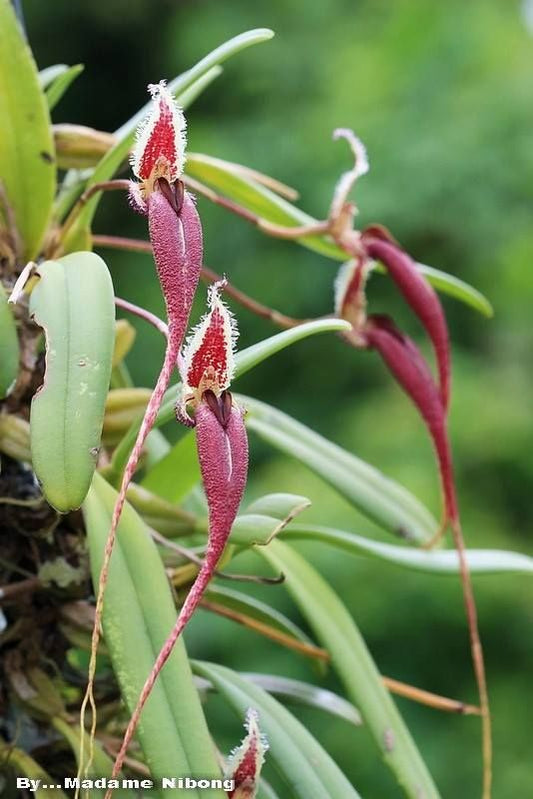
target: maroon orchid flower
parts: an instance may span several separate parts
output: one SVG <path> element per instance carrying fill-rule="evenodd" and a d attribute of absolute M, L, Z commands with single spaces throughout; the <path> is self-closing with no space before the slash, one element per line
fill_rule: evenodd
<path fill-rule="evenodd" d="M 149 87 L 152 97 L 152 104 L 146 120 L 141 124 L 131 161 L 133 171 L 140 183 L 130 183 L 130 197 L 133 207 L 147 216 L 155 263 L 166 305 L 168 320 L 168 339 L 163 363 L 156 385 L 148 403 L 138 435 L 127 463 L 114 509 L 100 576 L 94 622 L 88 685 L 81 712 L 83 717 L 88 701 L 93 709 L 93 732 L 95 723 L 95 707 L 92 693 L 105 588 L 118 525 L 124 504 L 127 490 L 138 464 L 146 438 L 152 428 L 180 352 L 200 274 L 203 252 L 201 225 L 193 198 L 186 192 L 180 179 L 183 170 L 185 143 L 185 119 L 162 81 Z"/>
<path fill-rule="evenodd" d="M 189 339 L 180 361 L 180 368 L 184 384 L 184 391 L 176 409 L 178 419 L 196 428 L 197 451 L 208 508 L 209 532 L 204 561 L 181 609 L 175 625 L 159 654 L 142 690 L 136 707 L 131 718 L 113 768 L 113 777 L 119 773 L 145 703 L 162 668 L 170 655 L 177 640 L 196 609 L 207 586 L 215 571 L 228 539 L 246 486 L 248 463 L 248 443 L 242 410 L 235 405 L 228 389 L 234 369 L 234 349 L 237 332 L 233 317 L 218 295 L 223 282 L 211 287 L 209 294 L 209 310 Z M 188 416 L 185 405 L 189 403 L 195 412 L 194 419 Z"/>
<path fill-rule="evenodd" d="M 268 743 L 265 736 L 260 732 L 258 712 L 251 708 L 246 713 L 245 727 L 247 734 L 240 745 L 232 752 L 228 759 L 225 776 L 234 781 L 234 788 L 228 792 L 228 799 L 254 799 L 258 790 L 260 772 L 265 759 L 265 755 L 268 749 Z"/>

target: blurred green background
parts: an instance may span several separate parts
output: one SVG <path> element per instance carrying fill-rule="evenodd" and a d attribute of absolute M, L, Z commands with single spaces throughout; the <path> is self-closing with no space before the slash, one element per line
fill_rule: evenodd
<path fill-rule="evenodd" d="M 454 350 L 454 391 L 451 426 L 465 533 L 471 545 L 514 549 L 532 553 L 533 427 L 531 423 L 533 266 L 533 11 L 516 0 L 435 3 L 430 0 L 330 0 L 322 3 L 303 0 L 165 2 L 161 0 L 96 0 L 90 3 L 24 1 L 27 29 L 39 65 L 83 62 L 87 69 L 54 112 L 54 121 L 74 121 L 113 131 L 145 101 L 145 84 L 177 74 L 225 39 L 249 27 L 271 26 L 277 33 L 275 40 L 238 55 L 188 114 L 190 148 L 254 166 L 298 188 L 302 207 L 317 216 L 325 215 L 337 175 L 351 164 L 346 145 L 330 141 L 336 126 L 352 126 L 368 147 L 372 169 L 355 190 L 361 224 L 382 221 L 417 259 L 463 277 L 485 292 L 496 307 L 492 321 L 451 300 L 445 300 Z M 416 414 L 374 355 L 352 351 L 332 336 L 321 336 L 279 355 L 239 382 L 237 388 L 279 406 L 401 481 L 438 513 L 438 487 L 429 441 Z M 427 577 L 357 558 L 344 557 L 316 545 L 303 548 L 345 599 L 383 673 L 431 690 L 473 702 L 476 698 L 460 586 L 456 579 Z M 527 577 L 487 577 L 475 580 L 493 709 L 496 799 L 533 796 L 531 671 L 533 651 L 531 582 Z M 200 199 L 206 242 L 206 263 L 229 276 L 238 287 L 291 315 L 305 317 L 330 313 L 336 264 L 297 246 L 263 237 L 246 223 Z M 445 798 L 479 796 L 480 772 L 479 724 L 476 719 L 453 717 L 400 700 L 399 704 Z M 190 654 L 240 668 L 321 681 L 307 661 L 203 611 L 186 632 Z M 253 442 L 250 498 L 271 489 L 306 494 L 314 501 L 307 518 L 355 531 L 381 534 L 305 469 Z M 401 794 L 377 758 L 367 733 L 318 712 L 296 711 L 365 797 L 393 799 Z M 149 257 L 107 253 L 119 294 L 163 311 L 158 286 Z M 97 232 L 145 237 L 144 221 L 132 214 L 121 196 L 106 197 L 95 222 Z M 153 384 L 162 349 L 156 333 L 141 326 L 129 367 L 140 384 Z M 369 290 L 372 311 L 392 313 L 415 337 L 421 335 L 388 281 L 376 275 Z M 228 750 L 240 736 L 240 725 L 215 698 L 208 706 L 223 749 Z M 267 323 L 236 307 L 243 346 L 275 331 Z M 252 590 L 297 617 L 282 587 Z M 323 683 L 339 688 L 331 675 Z"/>

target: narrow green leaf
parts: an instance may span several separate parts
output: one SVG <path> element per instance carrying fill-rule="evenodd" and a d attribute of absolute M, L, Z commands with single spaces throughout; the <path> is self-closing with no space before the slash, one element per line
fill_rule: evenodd
<path fill-rule="evenodd" d="M 277 697 L 295 703 L 319 709 L 343 719 L 356 726 L 360 726 L 362 722 L 360 714 L 352 703 L 332 691 L 298 680 L 281 676 L 259 673 L 251 673 L 245 672 L 243 676 L 269 693 Z"/>
<path fill-rule="evenodd" d="M 23 257 L 29 260 L 38 254 L 50 218 L 56 183 L 53 141 L 48 109 L 40 86 L 36 66 L 9 0 L 0 0 L 0 176 L 22 240 L 24 250 Z"/>
<path fill-rule="evenodd" d="M 115 316 L 113 288 L 110 275 L 104 261 L 94 253 L 75 253 L 55 261 L 47 261 L 39 266 L 38 273 L 41 278 L 30 296 L 30 312 L 37 324 L 44 328 L 46 339 L 46 371 L 43 385 L 32 400 L 30 424 L 33 465 L 47 499 L 57 509 L 64 512 L 80 506 L 89 488 L 96 463 L 111 371 Z"/>
<path fill-rule="evenodd" d="M 211 156 L 193 153 L 187 156 L 186 173 L 217 192 L 237 203 L 268 222 L 285 226 L 306 226 L 316 224 L 317 220 L 295 206 L 268 188 L 259 184 L 251 178 L 232 169 L 225 161 Z M 346 259 L 346 255 L 325 236 L 311 235 L 296 239 L 300 244 L 329 257 L 337 259 Z"/>
<path fill-rule="evenodd" d="M 319 435 L 281 411 L 248 396 L 237 396 L 238 401 L 247 409 L 247 427 L 273 446 L 300 461 L 330 484 L 362 512 L 385 529 L 412 541 L 424 541 L 430 539 L 438 529 L 438 525 L 427 509 L 405 489 L 373 467 Z"/>
<path fill-rule="evenodd" d="M 190 431 L 186 431 L 177 443 L 173 445 L 169 452 L 148 471 L 141 484 L 146 488 L 169 502 L 180 503 L 190 491 L 201 479 L 196 450 L 195 435 Z"/>
<path fill-rule="evenodd" d="M 39 71 L 38 78 L 41 89 L 45 90 L 52 84 L 54 80 L 69 69 L 69 66 L 65 64 L 55 64 L 57 65 L 52 65 Z"/>
<path fill-rule="evenodd" d="M 325 318 L 303 323 L 261 341 L 239 352 L 236 357 L 236 376 L 240 376 L 271 356 L 291 345 L 308 337 L 320 333 L 345 331 L 351 329 L 351 325 L 343 320 L 334 318 Z"/>
<path fill-rule="evenodd" d="M 73 81 L 84 71 L 84 64 L 78 64 L 70 67 L 58 74 L 50 84 L 46 90 L 46 98 L 50 112 L 54 108 L 65 93 Z"/>
<path fill-rule="evenodd" d="M 14 777 L 24 777 L 39 781 L 39 787 L 31 795 L 36 799 L 68 799 L 67 795 L 59 788 L 43 788 L 42 785 L 55 786 L 56 782 L 34 759 L 23 750 L 8 744 L 0 742 L 0 759 L 3 767 L 10 767 L 15 772 Z"/>
<path fill-rule="evenodd" d="M 15 320 L 11 309 L 9 306 L 3 285 L 0 282 L 0 399 L 5 398 L 9 393 L 13 387 L 18 374 L 19 362 L 19 346 Z"/>
<path fill-rule="evenodd" d="M 268 625 L 278 631 L 308 645 L 316 646 L 306 633 L 283 614 L 269 605 L 258 600 L 252 596 L 236 590 L 211 584 L 204 595 L 205 598 L 237 612 L 245 614 L 260 622 Z"/>
<path fill-rule="evenodd" d="M 268 188 L 260 184 L 251 177 L 237 170 L 234 165 L 218 158 L 204 154 L 190 153 L 187 160 L 186 173 L 217 193 L 237 203 L 255 215 L 268 222 L 287 227 L 295 227 L 315 225 L 318 221 Z M 494 314 L 491 304 L 483 294 L 463 280 L 435 268 L 419 263 L 417 267 L 437 290 L 467 304 L 485 316 L 490 317 Z M 346 260 L 347 256 L 345 252 L 335 245 L 329 236 L 321 234 L 313 234 L 296 239 L 299 244 L 336 260 Z M 377 271 L 382 273 L 386 271 L 382 264 L 377 264 Z"/>
<path fill-rule="evenodd" d="M 262 496 L 247 506 L 246 513 L 255 513 L 273 516 L 281 520 L 288 517 L 292 518 L 307 508 L 312 504 L 308 498 L 303 496 L 286 493 L 273 493 Z"/>
<path fill-rule="evenodd" d="M 268 40 L 273 37 L 273 32 L 267 29 L 257 29 L 236 36 L 215 49 L 190 69 L 169 83 L 169 87 L 180 105 L 185 109 L 198 95 L 198 89 L 203 90 L 220 72 L 217 67 L 227 59 L 249 46 Z M 100 182 L 110 179 L 125 160 L 133 144 L 136 128 L 145 115 L 148 103 L 141 110 L 116 131 L 117 143 L 102 159 L 87 182 L 87 188 Z M 76 222 L 71 229 L 64 244 L 66 251 L 79 247 L 81 242 L 86 240 L 101 194 L 98 193 L 85 205 Z"/>
<path fill-rule="evenodd" d="M 437 550 L 429 551 L 417 548 L 393 545 L 377 541 L 352 533 L 326 527 L 302 524 L 293 524 L 282 533 L 285 539 L 306 539 L 315 540 L 357 555 L 366 555 L 413 570 L 442 575 L 458 575 L 460 571 L 458 553 L 454 550 Z M 521 553 L 499 550 L 470 549 L 465 551 L 470 574 L 533 573 L 533 558 Z"/>
<path fill-rule="evenodd" d="M 281 520 L 278 518 L 261 514 L 251 513 L 245 513 L 237 516 L 233 525 L 230 538 L 231 543 L 240 546 L 249 547 L 255 545 L 265 545 L 282 531 L 288 520 Z"/>
<path fill-rule="evenodd" d="M 346 329 L 346 323 L 339 319 L 329 318 L 301 324 L 296 327 L 274 335 L 237 353 L 235 360 L 235 379 L 241 376 L 271 356 L 285 348 L 309 336 L 325 332 L 333 332 Z M 110 478 L 115 481 L 121 473 L 126 463 L 142 420 L 141 415 L 137 422 L 133 424 L 116 449 L 113 456 Z M 155 425 L 160 426 L 175 419 L 174 408 L 180 385 L 170 387 L 165 394 Z M 156 493 L 160 493 L 157 486 L 158 477 L 149 477 L 145 485 Z M 160 479 L 169 464 L 177 462 L 178 455 L 171 459 L 170 453 L 165 467 L 161 466 Z M 167 493 L 159 495 L 173 501 L 178 501 L 182 497 Z M 170 470 L 165 473 L 171 475 Z"/>
<path fill-rule="evenodd" d="M 63 718 L 55 716 L 51 721 L 52 725 L 59 734 L 63 737 L 70 747 L 74 755 L 77 764 L 79 764 L 79 758 L 81 738 L 78 724 L 73 725 L 69 723 Z M 91 766 L 87 775 L 88 779 L 96 779 L 104 777 L 110 778 L 112 773 L 113 762 L 105 753 L 98 742 L 96 740 L 93 745 L 93 758 Z M 114 799 L 131 799 L 131 792 L 126 790 L 118 789 L 113 792 Z M 92 787 L 90 793 L 91 799 L 103 799 L 106 791 L 103 789 L 99 789 Z M 89 751 L 89 734 L 84 734 L 84 751 Z"/>
<path fill-rule="evenodd" d="M 283 571 L 286 578 L 285 585 L 319 641 L 330 652 L 331 663 L 344 686 L 349 699 L 359 708 L 364 723 L 370 731 L 377 747 L 385 762 L 392 771 L 410 799 L 437 799 L 439 794 L 416 746 L 389 693 L 383 684 L 379 673 L 360 633 L 346 608 L 337 595 L 327 583 L 303 557 L 288 545 L 276 540 L 267 547 L 258 548 L 257 552 L 275 569 Z"/>
<path fill-rule="evenodd" d="M 258 710 L 260 730 L 266 735 L 269 746 L 267 757 L 275 766 L 290 790 L 290 796 L 300 799 L 324 799 L 330 797 L 337 799 L 354 799 L 359 796 L 329 755 L 301 723 L 284 707 L 260 687 L 228 668 L 205 662 L 193 662 L 193 668 L 195 673 L 209 680 L 241 720 L 250 706 Z"/>
<path fill-rule="evenodd" d="M 161 648 L 176 620 L 176 611 L 162 562 L 142 520 L 126 502 L 119 526 L 104 602 L 103 626 L 105 639 L 122 695 L 130 713 L 134 708 L 143 685 Z M 137 735 L 153 778 L 187 776 L 220 777 L 205 719 L 190 670 L 182 637 L 178 642 L 159 677 L 143 712 Z M 83 508 L 87 528 L 93 584 L 98 584 L 105 543 L 117 494 L 97 473 Z M 199 799 L 225 799 L 224 791 L 215 789 L 210 791 L 190 790 L 190 796 Z M 174 789 L 161 792 L 161 797 L 177 797 L 182 791 Z"/>
<path fill-rule="evenodd" d="M 488 299 L 479 291 L 466 282 L 455 276 L 424 264 L 416 263 L 417 267 L 433 286 L 436 290 L 448 295 L 470 306 L 485 316 L 489 318 L 493 317 L 494 313 L 493 307 Z"/>

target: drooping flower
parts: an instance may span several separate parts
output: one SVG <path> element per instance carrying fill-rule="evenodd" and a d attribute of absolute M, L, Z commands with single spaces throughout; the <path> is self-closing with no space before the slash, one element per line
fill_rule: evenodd
<path fill-rule="evenodd" d="M 236 327 L 229 311 L 218 295 L 223 284 L 213 285 L 209 295 L 209 310 L 189 339 L 180 363 L 185 392 L 176 409 L 177 419 L 195 427 L 198 457 L 208 508 L 209 531 L 206 551 L 202 565 L 180 611 L 175 625 L 159 654 L 142 690 L 135 710 L 131 718 L 113 769 L 113 777 L 118 774 L 145 703 L 162 668 L 170 655 L 177 640 L 196 609 L 215 571 L 228 539 L 246 486 L 248 466 L 248 443 L 242 410 L 236 406 L 228 389 L 233 371 L 233 352 L 237 335 Z M 185 407 L 188 402 L 194 410 L 194 419 L 188 416 Z"/>
<path fill-rule="evenodd" d="M 265 759 L 265 755 L 268 750 L 268 743 L 265 735 L 261 733 L 259 725 L 259 715 L 255 709 L 249 708 L 246 715 L 245 726 L 247 733 L 241 744 L 233 750 L 228 759 L 224 777 L 234 780 L 234 788 L 228 792 L 228 799 L 254 799 L 258 790 L 260 772 Z"/>

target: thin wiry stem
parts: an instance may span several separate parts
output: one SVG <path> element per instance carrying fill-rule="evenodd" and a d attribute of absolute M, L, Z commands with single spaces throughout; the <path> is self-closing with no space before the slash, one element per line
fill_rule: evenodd
<path fill-rule="evenodd" d="M 287 329 L 295 327 L 304 321 L 286 315 L 257 301 L 230 283 L 226 281 L 224 292 L 236 302 L 259 317 L 267 320 L 280 327 Z M 152 250 L 150 242 L 142 240 L 95 234 L 92 238 L 94 246 L 106 247 L 136 252 L 150 253 Z M 204 265 L 201 272 L 201 276 L 204 281 L 215 284 L 223 279 L 221 275 Z"/>
<path fill-rule="evenodd" d="M 168 327 L 166 323 L 154 314 L 146 309 L 121 298 L 115 296 L 115 305 L 146 321 L 156 328 L 167 340 L 168 338 Z"/>

